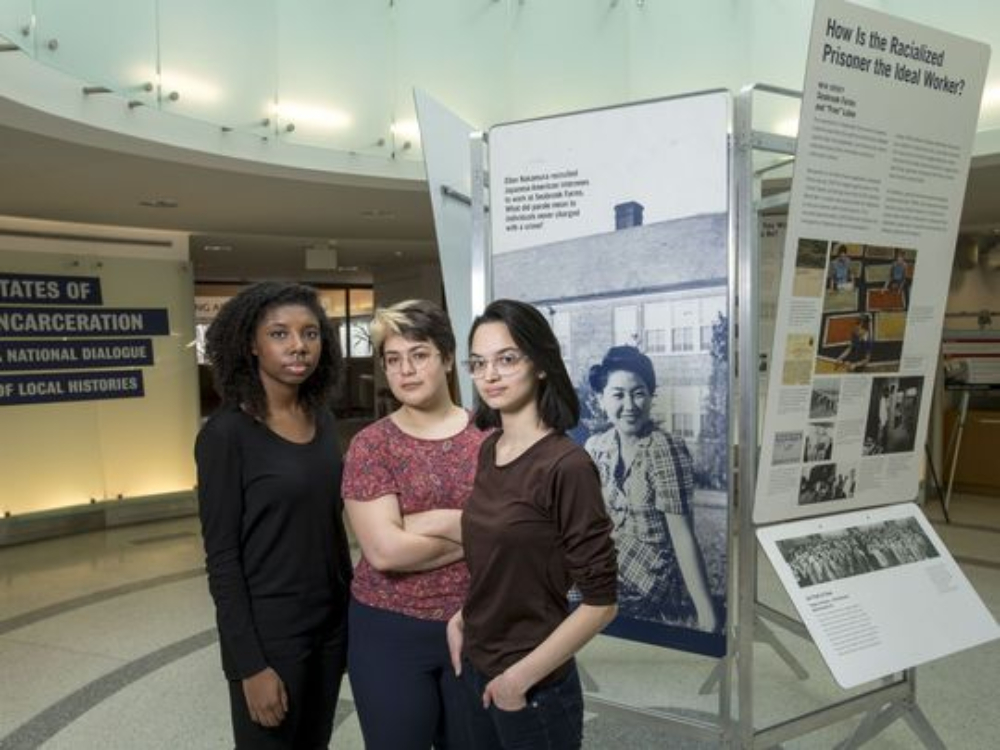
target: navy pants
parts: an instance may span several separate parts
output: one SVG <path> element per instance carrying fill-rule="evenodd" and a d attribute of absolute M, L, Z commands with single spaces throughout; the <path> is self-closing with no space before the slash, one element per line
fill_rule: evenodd
<path fill-rule="evenodd" d="M 483 721 L 476 722 L 477 713 L 469 703 L 467 694 L 451 665 L 447 647 L 445 622 L 424 620 L 367 606 L 352 599 L 349 610 L 350 643 L 348 653 L 348 672 L 366 750 L 471 750 L 484 746 L 479 736 L 489 732 L 489 724 Z"/>
<path fill-rule="evenodd" d="M 478 707 L 478 713 L 489 717 L 493 730 L 490 740 L 474 746 L 486 750 L 580 750 L 582 743 L 583 708 L 582 686 L 574 663 L 568 674 L 556 682 L 530 689 L 526 695 L 527 705 L 519 711 L 505 711 L 492 704 L 488 709 L 482 709 L 482 694 L 491 678 L 476 670 L 467 659 L 463 661 L 462 679 Z"/>
<path fill-rule="evenodd" d="M 296 655 L 269 656 L 269 666 L 276 671 L 284 684 L 288 696 L 289 710 L 281 724 L 273 728 L 264 727 L 253 722 L 250 717 L 242 687 L 242 680 L 229 681 L 230 703 L 236 750 L 326 750 L 331 738 L 335 711 L 346 663 L 347 641 L 347 623 L 342 621 L 326 635 L 317 638 L 315 644 Z"/>

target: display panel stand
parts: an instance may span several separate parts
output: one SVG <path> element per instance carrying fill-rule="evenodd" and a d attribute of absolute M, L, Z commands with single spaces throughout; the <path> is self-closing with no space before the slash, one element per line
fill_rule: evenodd
<path fill-rule="evenodd" d="M 754 153 L 795 155 L 795 139 L 753 129 L 753 109 L 755 94 L 802 98 L 799 92 L 763 85 L 746 86 L 735 98 L 733 165 L 739 270 L 739 315 L 738 362 L 747 363 L 740 367 L 738 442 L 739 479 L 737 513 L 737 569 L 735 660 L 737 701 L 734 745 L 743 748 L 767 748 L 864 713 L 858 728 L 838 747 L 855 748 L 874 737 L 902 718 L 925 747 L 940 750 L 946 747 L 916 703 L 916 669 L 907 669 L 900 676 L 886 678 L 872 690 L 760 729 L 755 724 L 753 684 L 754 670 L 754 647 L 761 618 L 765 617 L 802 637 L 809 637 L 803 625 L 760 602 L 757 597 L 758 550 L 753 519 L 753 501 L 756 484 L 759 425 L 758 400 L 758 334 L 760 300 L 758 295 L 759 243 L 758 218 L 763 205 L 753 162 Z"/>
<path fill-rule="evenodd" d="M 717 674 L 716 680 L 720 686 L 715 714 L 704 720 L 668 711 L 629 705 L 585 693 L 585 704 L 594 710 L 662 731 L 665 738 L 682 737 L 720 747 L 735 747 L 733 711 L 734 633 L 731 621 L 726 630 L 726 654 L 718 660 L 713 674 Z M 472 294 L 473 315 L 478 315 L 493 298 L 492 268 L 490 238 L 489 169 L 489 134 L 481 132 L 470 135 L 472 235 L 471 243 L 473 282 Z M 733 566 L 738 542 L 736 533 L 731 533 L 727 541 L 729 562 L 726 588 L 727 610 L 731 612 L 737 584 Z M 730 279 L 734 278 L 737 259 L 733 243 L 735 210 L 732 174 L 732 151 L 730 147 L 729 164 L 730 170 L 730 240 L 729 265 Z M 735 529 L 736 523 L 733 500 L 731 496 L 728 508 L 728 528 Z M 729 394 L 735 393 L 735 367 L 729 366 Z M 735 310 L 735 287 L 731 282 L 729 292 L 729 309 Z M 729 325 L 729 351 L 734 352 L 734 327 Z"/>
<path fill-rule="evenodd" d="M 762 85 L 744 87 L 734 101 L 733 137 L 730 151 L 731 241 L 737 251 L 731 254 L 731 309 L 737 311 L 739 337 L 730 327 L 731 348 L 742 367 L 730 367 L 731 393 L 739 393 L 738 412 L 730 433 L 738 449 L 734 506 L 731 510 L 727 596 L 729 613 L 726 655 L 720 659 L 700 692 L 719 686 L 717 713 L 707 721 L 615 702 L 587 694 L 587 705 L 660 730 L 666 735 L 701 740 L 724 748 L 767 748 L 860 715 L 860 724 L 838 747 L 851 749 L 868 741 L 902 718 L 924 746 L 936 750 L 946 747 L 916 703 L 916 669 L 909 669 L 880 681 L 875 688 L 763 728 L 756 727 L 753 690 L 755 642 L 768 643 L 788 665 L 796 679 L 806 679 L 809 673 L 780 641 L 770 624 L 809 640 L 805 625 L 758 600 L 758 548 L 753 517 L 759 426 L 758 383 L 759 335 L 759 212 L 775 202 L 759 199 L 759 181 L 753 165 L 754 153 L 795 155 L 795 139 L 753 130 L 753 102 L 756 94 L 801 98 L 798 92 Z M 473 314 L 480 313 L 492 296 L 488 192 L 488 137 L 483 132 L 471 136 L 471 174 Z"/>

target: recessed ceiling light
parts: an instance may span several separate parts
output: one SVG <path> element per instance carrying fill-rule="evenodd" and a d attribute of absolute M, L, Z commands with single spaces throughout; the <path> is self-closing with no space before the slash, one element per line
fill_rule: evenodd
<path fill-rule="evenodd" d="M 140 206 L 154 208 L 176 208 L 180 205 L 176 199 L 164 198 L 162 199 L 146 199 L 138 201 Z"/>

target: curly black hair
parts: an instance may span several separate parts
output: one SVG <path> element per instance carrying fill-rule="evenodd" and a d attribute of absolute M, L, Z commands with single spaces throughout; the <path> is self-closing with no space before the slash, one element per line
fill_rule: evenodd
<path fill-rule="evenodd" d="M 327 408 L 334 393 L 339 386 L 342 373 L 342 358 L 335 331 L 329 322 L 314 289 L 300 284 L 279 282 L 260 282 L 248 287 L 224 304 L 206 334 L 206 355 L 212 366 L 215 387 L 225 406 L 238 406 L 261 420 L 268 415 L 267 397 L 260 378 L 256 356 L 251 351 L 257 328 L 267 311 L 278 306 L 300 305 L 310 310 L 319 322 L 322 346 L 316 369 L 299 387 L 299 404 L 314 416 Z"/>

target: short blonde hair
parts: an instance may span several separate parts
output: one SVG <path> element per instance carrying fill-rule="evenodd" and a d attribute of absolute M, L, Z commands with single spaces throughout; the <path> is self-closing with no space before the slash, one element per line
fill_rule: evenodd
<path fill-rule="evenodd" d="M 376 309 L 370 328 L 370 333 L 373 345 L 379 356 L 382 356 L 385 340 L 393 335 L 398 335 L 410 340 L 419 341 L 428 341 L 434 344 L 445 359 L 453 358 L 456 347 L 455 339 L 449 318 L 442 308 L 435 303 L 428 300 L 411 299 L 400 302 L 388 307 Z"/>

